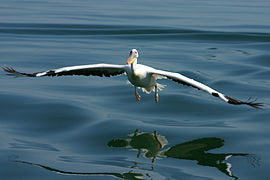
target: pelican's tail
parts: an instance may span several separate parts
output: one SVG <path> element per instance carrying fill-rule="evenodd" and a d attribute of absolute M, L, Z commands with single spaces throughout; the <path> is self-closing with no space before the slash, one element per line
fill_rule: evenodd
<path fill-rule="evenodd" d="M 167 86 L 162 84 L 157 83 L 158 90 L 161 91 Z"/>
<path fill-rule="evenodd" d="M 142 88 L 142 91 L 148 94 L 150 94 L 152 90 L 153 92 L 154 90 L 154 86 L 147 88 Z M 158 83 L 157 84 L 158 91 L 162 91 L 166 86 L 167 85 L 163 85 Z"/>

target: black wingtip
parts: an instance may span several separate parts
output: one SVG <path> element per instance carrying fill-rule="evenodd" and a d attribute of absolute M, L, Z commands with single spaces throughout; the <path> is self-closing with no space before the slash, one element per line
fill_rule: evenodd
<path fill-rule="evenodd" d="M 5 66 L 0 66 L 3 70 L 11 74 L 13 74 L 21 76 L 36 77 L 36 73 L 33 74 L 21 73 L 17 71 L 11 67 L 6 67 L 8 66 L 3 67 Z"/>
<path fill-rule="evenodd" d="M 16 71 L 11 67 L 4 66 L 6 67 L 2 66 L 0 67 L 6 72 L 13 74 L 20 74 L 20 73 Z"/>
<path fill-rule="evenodd" d="M 246 101 L 242 101 L 229 97 L 230 96 L 225 96 L 226 99 L 228 99 L 228 103 L 236 105 L 240 105 L 245 104 L 257 109 L 263 109 L 264 105 L 264 104 L 259 102 L 255 102 L 256 100 L 251 101 L 249 100 L 245 102 Z"/>

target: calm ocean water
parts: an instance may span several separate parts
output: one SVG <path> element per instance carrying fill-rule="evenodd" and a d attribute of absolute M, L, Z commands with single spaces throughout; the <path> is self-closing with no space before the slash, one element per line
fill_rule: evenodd
<path fill-rule="evenodd" d="M 1 164 L 0 179 L 177 179 L 197 179 L 201 180 L 216 179 L 269 179 L 270 155 L 270 107 L 270 1 L 224 0 L 212 1 L 184 0 L 156 1 L 95 1 L 47 0 L 43 1 L 13 0 L 0 0 L 0 65 L 9 65 L 22 72 L 36 72 L 73 65 L 102 63 L 124 64 L 131 48 L 137 48 L 140 54 L 138 62 L 157 68 L 181 73 L 206 84 L 230 96 L 245 100 L 251 97 L 259 102 L 264 102 L 265 107 L 262 111 L 245 106 L 235 106 L 227 104 L 201 91 L 166 80 L 159 81 L 167 87 L 159 94 L 160 102 L 155 104 L 153 93 L 148 95 L 140 91 L 142 98 L 140 103 L 135 100 L 133 87 L 128 83 L 125 76 L 107 78 L 78 76 L 33 78 L 8 76 L 0 70 L 0 160 Z"/>

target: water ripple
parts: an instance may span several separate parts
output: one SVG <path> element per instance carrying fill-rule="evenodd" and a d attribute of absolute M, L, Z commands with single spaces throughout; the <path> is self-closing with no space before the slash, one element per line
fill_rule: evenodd
<path fill-rule="evenodd" d="M 0 34 L 29 35 L 46 35 L 69 36 L 74 36 L 97 35 L 107 35 L 114 36 L 116 35 L 125 37 L 130 36 L 137 36 L 145 38 L 149 40 L 154 38 L 157 39 L 179 39 L 194 40 L 192 39 L 201 40 L 226 41 L 231 41 L 235 42 L 244 41 L 270 42 L 270 33 L 242 32 L 234 32 L 212 31 L 188 29 L 179 29 L 171 28 L 139 26 L 131 26 L 109 25 L 97 25 L 75 24 L 36 24 L 4 23 L 0 23 Z"/>

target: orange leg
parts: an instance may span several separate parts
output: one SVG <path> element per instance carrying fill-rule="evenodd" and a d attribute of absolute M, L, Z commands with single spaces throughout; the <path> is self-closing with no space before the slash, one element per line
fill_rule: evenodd
<path fill-rule="evenodd" d="M 137 91 L 137 87 L 135 86 L 134 86 L 135 90 L 135 94 L 137 101 L 140 101 L 141 96 L 139 95 Z"/>
<path fill-rule="evenodd" d="M 156 104 L 158 101 L 158 96 L 157 87 L 157 83 L 155 86 L 155 98 Z"/>

